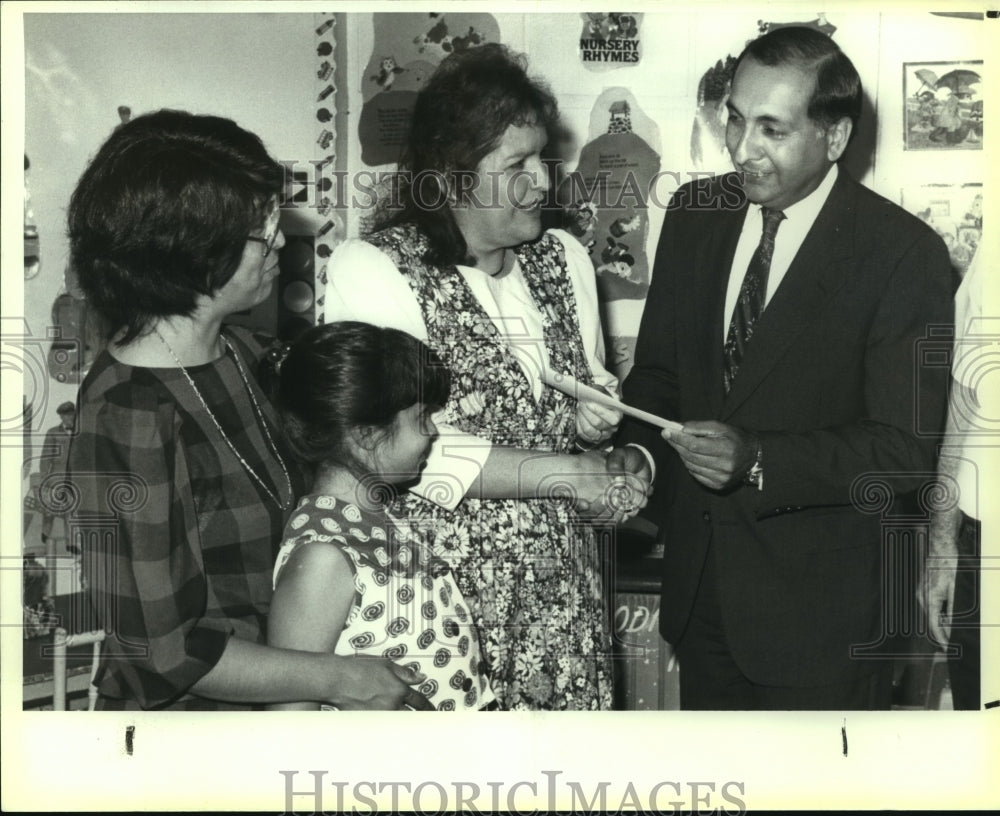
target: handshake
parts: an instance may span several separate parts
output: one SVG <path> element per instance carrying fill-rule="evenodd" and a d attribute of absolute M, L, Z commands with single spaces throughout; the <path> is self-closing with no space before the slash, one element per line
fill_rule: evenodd
<path fill-rule="evenodd" d="M 613 449 L 609 452 L 592 451 L 576 456 L 580 469 L 572 483 L 573 498 L 577 511 L 585 518 L 596 521 L 620 523 L 633 517 L 646 506 L 652 491 L 652 475 L 649 461 L 642 450 L 632 445 Z"/>
<path fill-rule="evenodd" d="M 596 521 L 619 523 L 633 517 L 647 504 L 651 489 L 652 473 L 648 458 L 642 450 L 632 445 L 613 449 L 609 452 L 593 450 L 575 457 L 580 470 L 579 481 L 573 480 L 570 487 L 577 511 L 584 517 Z M 576 420 L 577 438 L 588 444 L 598 445 L 607 441 L 615 432 L 622 418 L 621 412 L 615 408 L 586 399 L 578 401 Z"/>

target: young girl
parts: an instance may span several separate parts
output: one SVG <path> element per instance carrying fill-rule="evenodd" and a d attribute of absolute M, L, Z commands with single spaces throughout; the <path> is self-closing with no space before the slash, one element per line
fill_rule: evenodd
<path fill-rule="evenodd" d="M 268 623 L 268 644 L 285 648 L 389 658 L 426 676 L 418 688 L 438 710 L 473 710 L 496 706 L 468 607 L 446 564 L 422 545 L 410 527 L 387 516 L 385 506 L 397 487 L 418 478 L 437 432 L 431 414 L 448 400 L 451 374 L 427 346 L 404 332 L 352 321 L 316 326 L 295 341 L 281 367 L 276 401 L 291 445 L 298 455 L 316 468 L 313 492 L 301 499 L 288 524 L 274 571 L 274 593 Z M 316 709 L 320 705 L 304 703 L 274 707 Z"/>

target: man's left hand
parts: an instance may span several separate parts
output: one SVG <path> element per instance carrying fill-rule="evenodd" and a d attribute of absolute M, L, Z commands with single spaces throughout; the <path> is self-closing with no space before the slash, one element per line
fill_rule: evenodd
<path fill-rule="evenodd" d="M 693 421 L 684 424 L 682 431 L 664 430 L 661 435 L 679 454 L 687 470 L 698 482 L 714 490 L 725 490 L 742 480 L 756 460 L 757 439 L 753 434 L 730 425 L 714 421 Z"/>

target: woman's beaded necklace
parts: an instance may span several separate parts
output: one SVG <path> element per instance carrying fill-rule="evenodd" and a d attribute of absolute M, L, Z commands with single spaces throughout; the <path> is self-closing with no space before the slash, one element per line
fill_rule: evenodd
<path fill-rule="evenodd" d="M 294 500 L 294 492 L 288 471 L 272 437 L 262 410 L 256 399 L 238 353 L 232 346 L 225 335 L 221 335 L 222 342 L 233 357 L 267 442 L 283 472 L 288 493 L 288 499 L 284 502 L 271 490 L 260 476 L 243 457 L 226 434 L 197 387 L 195 383 L 167 341 L 158 330 L 153 329 L 184 376 L 196 396 L 228 447 L 246 471 L 261 488 L 275 503 L 282 510 L 287 510 Z"/>

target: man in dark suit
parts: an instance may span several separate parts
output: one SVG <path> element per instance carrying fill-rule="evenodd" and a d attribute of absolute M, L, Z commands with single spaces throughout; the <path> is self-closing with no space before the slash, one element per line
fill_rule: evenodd
<path fill-rule="evenodd" d="M 855 66 L 828 37 L 807 27 L 780 28 L 752 42 L 739 58 L 731 90 L 726 142 L 737 172 L 680 187 L 665 217 L 632 370 L 623 387 L 625 402 L 685 424 L 681 432 L 664 431 L 630 420 L 618 440 L 647 448 L 658 468 L 653 502 L 660 512 L 665 549 L 660 629 L 679 659 L 682 709 L 875 709 L 890 707 L 891 661 L 867 659 L 851 648 L 879 642 L 884 611 L 880 517 L 859 505 L 858 490 L 866 476 L 885 475 L 895 489 L 906 490 L 933 472 L 935 441 L 916 428 L 937 428 L 944 414 L 947 368 L 919 370 L 918 343 L 932 326 L 951 322 L 950 260 L 941 240 L 924 223 L 855 182 L 837 164 L 856 126 L 863 95 Z"/>

